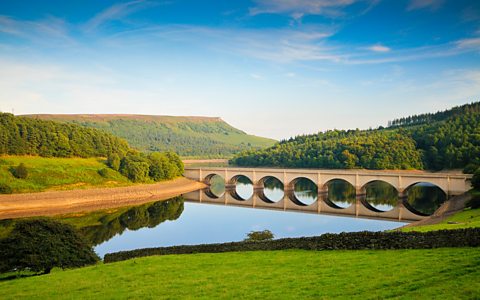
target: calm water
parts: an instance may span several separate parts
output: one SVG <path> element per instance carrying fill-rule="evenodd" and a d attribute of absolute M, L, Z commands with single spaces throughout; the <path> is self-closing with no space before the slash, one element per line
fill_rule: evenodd
<path fill-rule="evenodd" d="M 327 233 L 349 232 L 366 230 L 371 231 L 377 231 L 393 229 L 401 226 L 405 223 L 332 216 L 256 209 L 209 204 L 184 202 L 177 199 L 165 202 L 164 209 L 151 209 L 150 211 L 162 212 L 169 215 L 164 215 L 160 218 L 152 214 L 148 215 L 148 209 L 141 209 L 142 212 L 133 211 L 122 213 L 129 216 L 119 216 L 123 221 L 113 221 L 111 225 L 116 231 L 121 229 L 120 225 L 129 226 L 117 234 L 113 231 L 103 236 L 109 238 L 95 247 L 96 252 L 102 256 L 106 253 L 141 248 L 177 245 L 239 241 L 243 240 L 250 231 L 268 229 L 273 232 L 276 238 L 291 237 L 312 236 Z M 150 218 L 165 221 L 153 226 L 147 222 Z M 92 228 L 92 232 L 101 232 L 100 228 Z M 135 216 L 144 220 L 134 220 Z"/>
<path fill-rule="evenodd" d="M 359 231 L 380 231 L 397 228 L 405 224 L 398 222 L 292 212 L 256 209 L 251 208 L 187 202 L 180 196 L 166 201 L 160 201 L 133 207 L 127 207 L 104 211 L 98 211 L 81 216 L 75 215 L 62 217 L 63 221 L 79 227 L 81 231 L 94 246 L 96 251 L 101 257 L 106 253 L 140 248 L 190 244 L 242 241 L 250 231 L 267 229 L 273 232 L 276 238 L 310 236 L 331 233 Z M 406 203 L 409 209 L 425 214 L 432 214 L 446 198 L 441 190 L 428 184 L 418 184 L 409 188 Z M 374 209 L 385 211 L 392 209 L 399 201 L 397 191 L 391 186 L 382 182 L 373 182 L 366 187 L 366 196 L 362 199 Z M 339 180 L 334 180 L 328 183 L 328 191 L 323 199 L 331 206 L 339 208 L 347 208 L 356 201 L 355 190 L 349 183 Z M 250 179 L 239 177 L 235 186 L 226 188 L 222 177 L 215 176 L 210 180 L 211 186 L 207 193 L 219 197 L 226 193 L 232 193 L 240 200 L 248 200 L 255 192 Z M 297 201 L 304 205 L 310 205 L 319 199 L 316 185 L 307 179 L 300 179 L 295 184 L 293 192 Z M 272 177 L 265 180 L 263 194 L 267 202 L 279 202 L 284 196 L 284 188 L 281 182 Z M 0 221 L 0 226 L 12 226 L 12 220 Z"/>

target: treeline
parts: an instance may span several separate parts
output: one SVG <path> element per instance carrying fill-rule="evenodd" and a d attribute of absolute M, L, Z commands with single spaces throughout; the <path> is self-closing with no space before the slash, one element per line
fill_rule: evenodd
<path fill-rule="evenodd" d="M 421 150 L 424 164 L 427 169 L 437 170 L 459 168 L 468 168 L 467 172 L 472 172 L 480 166 L 480 111 L 474 111 L 472 112 L 466 112 L 461 115 L 456 115 L 444 121 L 440 122 L 432 123 L 412 128 L 408 130 L 417 144 L 417 148 Z"/>
<path fill-rule="evenodd" d="M 175 220 L 179 218 L 183 211 L 184 207 L 184 198 L 179 196 L 168 200 L 146 204 L 125 209 L 121 209 L 113 213 L 109 212 L 99 216 L 93 220 L 95 224 L 91 225 L 83 226 L 79 230 L 87 239 L 91 245 L 98 245 L 109 240 L 114 236 L 118 234 L 122 234 L 126 229 L 131 230 L 137 230 L 145 227 L 152 228 L 167 220 Z M 93 214 L 80 217 L 92 221 Z M 76 217 L 71 220 L 75 223 L 84 224 Z"/>
<path fill-rule="evenodd" d="M 356 168 L 379 169 L 426 169 L 435 170 L 459 168 L 465 168 L 465 172 L 472 173 L 480 166 L 480 101 L 435 114 L 428 114 L 401 119 L 394 124 L 412 124 L 421 120 L 427 120 L 426 124 L 414 126 L 395 125 L 395 127 L 381 128 L 374 130 L 352 130 L 346 131 L 334 130 L 311 135 L 303 135 L 280 142 L 269 148 L 261 150 L 243 152 L 233 158 L 230 162 L 237 165 L 246 166 L 269 166 L 323 168 Z"/>
<path fill-rule="evenodd" d="M 0 154 L 21 155 L 37 155 L 47 157 L 94 157 L 107 156 L 112 153 L 116 153 L 125 154 L 129 149 L 127 142 L 106 132 L 89 128 L 84 128 L 76 125 L 39 120 L 22 117 L 17 117 L 8 113 L 0 113 Z"/>
<path fill-rule="evenodd" d="M 107 165 L 111 168 L 119 172 L 134 182 L 138 182 L 159 181 L 171 179 L 182 176 L 184 169 L 183 163 L 178 155 L 173 152 L 154 152 L 146 154 L 135 151 L 130 151 L 124 156 L 118 153 L 113 153 L 108 156 Z"/>
<path fill-rule="evenodd" d="M 415 142 L 411 137 L 394 132 L 381 131 L 339 130 L 333 130 L 322 133 L 302 136 L 278 143 L 272 147 L 263 150 L 243 152 L 232 159 L 231 163 L 244 166 L 277 166 L 303 168 L 357 168 L 380 169 L 423 169 L 421 154 L 415 147 Z"/>
<path fill-rule="evenodd" d="M 247 149 L 259 149 L 262 147 L 273 145 L 274 141 L 249 135 L 233 127 L 221 120 L 209 121 L 191 121 L 165 122 L 152 120 L 134 119 L 112 119 L 99 121 L 91 120 L 77 120 L 73 119 L 67 121 L 89 128 L 93 128 L 100 129 L 127 140 L 129 144 L 142 151 L 173 151 L 184 157 L 200 157 L 217 158 L 230 157 L 237 153 Z"/>
<path fill-rule="evenodd" d="M 465 114 L 474 113 L 480 113 L 480 102 L 475 102 L 473 103 L 467 104 L 460 106 L 454 107 L 448 110 L 442 111 L 435 113 L 430 113 L 410 116 L 393 120 L 388 122 L 388 127 L 411 126 L 413 125 L 426 124 L 430 122 L 436 122 L 448 119 L 449 118 Z"/>

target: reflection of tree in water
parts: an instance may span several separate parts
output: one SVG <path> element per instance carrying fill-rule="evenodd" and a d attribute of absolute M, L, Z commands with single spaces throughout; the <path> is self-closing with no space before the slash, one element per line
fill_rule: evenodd
<path fill-rule="evenodd" d="M 398 193 L 396 189 L 391 185 L 385 182 L 381 181 L 374 181 L 367 184 L 366 189 L 366 198 L 367 202 L 374 206 L 381 205 L 387 205 L 393 207 L 397 206 L 398 198 Z"/>
<path fill-rule="evenodd" d="M 93 245 L 98 245 L 110 239 L 115 235 L 123 233 L 125 229 L 133 230 L 137 230 L 145 227 L 152 228 L 167 220 L 176 220 L 182 214 L 184 207 L 184 198 L 180 196 L 164 201 L 160 201 L 117 211 L 112 214 L 106 213 L 100 216 L 97 220 L 97 224 L 80 227 L 80 231 L 88 240 Z M 88 219 L 89 215 L 83 216 Z"/>
<path fill-rule="evenodd" d="M 244 176 L 240 176 L 239 178 L 238 176 L 237 183 L 239 184 L 250 185 L 252 184 L 251 180 Z"/>
<path fill-rule="evenodd" d="M 225 192 L 225 184 L 224 180 L 221 176 L 217 175 L 214 175 L 210 180 L 210 186 L 209 188 L 211 192 L 215 195 L 219 197 L 220 196 Z"/>
<path fill-rule="evenodd" d="M 355 188 L 349 183 L 343 180 L 338 179 L 334 179 L 327 183 L 328 191 L 328 200 L 329 200 L 336 204 L 352 204 L 355 202 L 356 194 Z"/>
<path fill-rule="evenodd" d="M 265 189 L 276 190 L 283 190 L 284 186 L 281 181 L 273 177 L 269 177 L 264 180 L 264 187 Z"/>
<path fill-rule="evenodd" d="M 421 183 L 413 186 L 408 189 L 408 196 L 407 200 L 408 204 L 414 209 L 424 214 L 430 215 L 434 213 L 436 209 L 438 209 L 442 203 L 446 201 L 446 195 L 441 189 L 436 186 L 429 184 L 425 183 Z"/>
<path fill-rule="evenodd" d="M 296 182 L 295 181 L 294 190 L 297 196 L 305 197 L 307 198 L 316 199 L 318 194 L 318 189 L 316 185 L 310 180 L 306 178 L 299 178 Z"/>

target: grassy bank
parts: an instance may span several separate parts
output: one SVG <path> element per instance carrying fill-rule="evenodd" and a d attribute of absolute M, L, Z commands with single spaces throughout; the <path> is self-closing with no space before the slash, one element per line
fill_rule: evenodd
<path fill-rule="evenodd" d="M 299 250 L 209 254 L 156 256 L 66 271 L 54 271 L 52 274 L 0 282 L 3 299 L 27 298 L 32 299 L 71 298 L 172 298 L 223 298 L 227 299 L 240 298 L 270 298 L 353 298 L 362 299 L 395 297 L 408 299 L 415 298 L 431 299 L 440 297 L 445 298 L 475 298 L 480 296 L 479 268 L 480 248 L 443 248 L 439 249 L 417 250 L 337 251 L 303 251 Z"/>
<path fill-rule="evenodd" d="M 107 167 L 101 158 L 49 158 L 34 156 L 0 156 L 0 184 L 6 184 L 12 188 L 14 193 L 38 192 L 42 191 L 53 190 L 84 189 L 94 187 L 110 187 L 131 185 L 132 183 L 125 177 L 112 169 L 108 169 L 106 176 L 102 177 L 98 172 L 99 170 Z M 9 170 L 11 167 L 16 166 L 21 163 L 24 163 L 28 170 L 28 177 L 25 179 L 18 179 L 13 176 Z"/>
<path fill-rule="evenodd" d="M 416 231 L 424 232 L 437 230 L 452 229 L 458 229 L 469 228 L 480 227 L 480 209 L 464 209 L 466 210 L 457 213 L 447 218 L 438 224 L 410 227 L 400 229 L 405 232 Z"/>

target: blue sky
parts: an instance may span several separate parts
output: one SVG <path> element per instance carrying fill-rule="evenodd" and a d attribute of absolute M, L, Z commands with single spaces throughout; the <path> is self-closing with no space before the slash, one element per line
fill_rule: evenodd
<path fill-rule="evenodd" d="M 231 124 L 250 133 L 279 139 L 328 129 L 365 128 L 385 125 L 389 119 L 412 114 L 440 110 L 480 99 L 480 1 L 435 0 L 316 0 L 190 1 L 44 1 L 0 0 L 0 110 L 18 113 L 123 113 L 219 116 Z"/>

